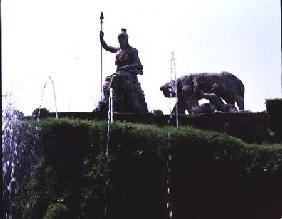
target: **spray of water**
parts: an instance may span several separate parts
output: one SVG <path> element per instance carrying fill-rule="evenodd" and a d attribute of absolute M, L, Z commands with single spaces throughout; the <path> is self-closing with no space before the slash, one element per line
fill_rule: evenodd
<path fill-rule="evenodd" d="M 109 147 L 110 137 L 111 125 L 113 122 L 113 89 L 110 87 L 109 93 L 110 92 L 108 103 L 108 121 L 107 138 L 107 142 L 105 154 L 106 155 L 106 159 L 108 159 L 109 153 Z M 109 178 L 110 177 L 106 176 L 105 189 L 105 200 L 107 200 L 107 195 L 109 184 Z M 104 213 L 104 217 L 108 216 L 107 215 L 107 208 L 108 206 L 106 202 L 105 204 Z"/>
<path fill-rule="evenodd" d="M 175 55 L 173 51 L 172 50 L 171 56 L 171 60 L 170 73 L 170 77 L 171 87 L 174 89 L 176 101 L 175 104 L 175 112 L 176 124 L 177 128 L 179 124 L 178 123 L 178 102 L 177 85 L 177 77 L 176 72 Z"/>
<path fill-rule="evenodd" d="M 171 145 L 171 133 L 169 130 L 168 134 L 168 138 L 167 151 L 166 156 L 167 154 L 166 161 L 166 183 L 165 181 L 166 188 L 167 200 L 166 205 L 168 212 L 168 217 L 171 219 L 173 218 L 174 213 L 173 209 L 173 205 L 171 195 L 171 166 L 172 162 Z"/>
<path fill-rule="evenodd" d="M 19 124 L 19 118 L 20 114 L 15 110 L 12 104 L 8 104 L 2 111 L 2 152 L 3 158 L 2 156 L 3 186 L 3 201 L 5 214 L 5 218 L 12 218 L 12 206 L 11 204 L 14 197 L 18 193 L 18 188 L 16 174 L 16 167 L 19 162 L 18 150 L 17 135 L 17 130 L 16 128 Z"/>
<path fill-rule="evenodd" d="M 20 111 L 16 110 L 15 101 L 13 101 L 12 94 L 6 95 L 2 98 L 3 105 L 2 112 L 2 160 L 3 186 L 2 201 L 4 214 L 0 215 L 7 219 L 17 218 L 17 210 L 15 209 L 14 202 L 17 195 L 22 194 L 24 190 L 27 190 L 27 185 L 35 159 L 37 152 L 34 146 L 36 143 L 38 136 L 37 128 L 34 128 L 30 125 L 25 125 L 22 121 L 24 115 Z M 29 204 L 26 202 L 27 209 Z M 23 136 L 23 129 L 25 134 Z"/>
<path fill-rule="evenodd" d="M 111 125 L 113 122 L 113 90 L 114 89 L 110 88 L 110 92 L 108 104 L 108 122 L 107 139 L 106 151 L 106 155 L 107 157 L 109 152 L 109 148 L 110 132 Z"/>
<path fill-rule="evenodd" d="M 52 88 L 54 100 L 56 115 L 56 119 L 58 119 L 57 103 L 56 98 L 55 88 L 53 79 L 52 79 L 50 75 L 48 78 L 52 85 Z M 45 91 L 48 80 L 46 81 L 44 82 L 46 83 L 44 83 L 41 95 L 40 103 L 39 108 L 38 117 L 37 115 L 37 119 L 39 122 L 41 108 L 42 106 L 44 94 L 44 90 Z"/>
<path fill-rule="evenodd" d="M 56 115 L 56 119 L 58 119 L 58 117 L 57 104 L 56 97 L 55 88 L 53 79 L 51 77 L 50 75 L 49 78 L 52 84 L 53 92 L 54 101 L 55 105 Z"/>
<path fill-rule="evenodd" d="M 165 183 L 166 187 L 167 200 L 166 205 L 168 213 L 168 218 L 172 219 L 174 215 L 173 205 L 172 201 L 171 188 L 171 175 L 172 167 L 171 169 L 173 159 L 171 151 L 171 133 L 172 132 L 168 131 L 168 143 L 166 149 L 166 179 Z M 176 102 L 174 110 L 174 113 L 172 107 L 170 107 L 170 117 L 168 121 L 169 125 L 173 123 L 173 119 L 172 114 L 175 113 L 176 123 L 176 127 L 178 127 L 178 112 L 177 101 L 178 103 L 177 94 L 177 80 L 176 76 L 175 59 L 174 52 L 172 52 L 171 64 L 170 75 L 171 87 L 173 88 L 176 95 Z M 172 95 L 171 93 L 171 98 L 169 99 L 172 99 Z"/>

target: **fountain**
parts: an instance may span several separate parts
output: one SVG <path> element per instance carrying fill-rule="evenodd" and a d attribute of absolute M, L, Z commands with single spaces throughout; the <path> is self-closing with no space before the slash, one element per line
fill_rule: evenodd
<path fill-rule="evenodd" d="M 219 180 L 206 173 L 221 171 L 219 162 L 230 161 L 229 157 L 242 153 L 243 143 L 219 134 L 202 132 L 188 127 L 179 128 L 179 120 L 182 125 L 184 120 L 194 119 L 192 116 L 183 116 L 183 110 L 178 102 L 178 80 L 176 74 L 175 53 L 171 52 L 169 89 L 171 100 L 169 117 L 163 114 L 158 116 L 147 113 L 147 107 L 144 96 L 136 76 L 132 76 L 131 71 L 137 75 L 142 73 L 141 63 L 133 63 L 130 70 L 126 71 L 122 63 L 124 54 L 119 53 L 118 66 L 118 74 L 113 75 L 106 80 L 106 90 L 101 108 L 107 112 L 107 124 L 99 121 L 87 121 L 67 119 L 58 120 L 57 103 L 54 82 L 50 75 L 43 85 L 37 117 L 35 121 L 22 122 L 22 115 L 15 109 L 13 104 L 8 104 L 2 114 L 2 134 L 3 198 L 5 219 L 22 218 L 41 218 L 60 207 L 62 211 L 70 211 L 74 218 L 92 218 L 99 215 L 105 218 L 118 218 L 115 214 L 124 216 L 124 218 L 147 218 L 143 215 L 158 215 L 152 218 L 189 218 L 182 215 L 193 217 L 193 213 L 200 218 L 205 218 L 209 209 L 201 207 L 203 199 L 196 200 L 195 206 L 187 206 L 186 200 L 193 202 L 198 195 L 193 193 L 193 189 L 198 192 L 197 183 L 205 184 L 207 180 L 215 180 L 214 186 L 220 191 L 220 174 L 217 174 Z M 52 88 L 57 120 L 40 120 L 40 112 L 48 82 L 52 83 Z M 112 122 L 118 120 L 118 113 L 126 117 L 125 122 L 131 116 L 138 122 L 142 121 L 147 118 L 152 126 L 140 124 L 118 123 L 114 127 Z M 199 171 L 199 181 L 192 180 L 193 172 Z M 16 205 L 20 194 L 22 197 L 20 211 Z M 170 127 L 155 126 L 157 116 L 159 122 Z M 207 191 L 203 191 L 198 197 L 205 197 Z M 126 37 L 126 32 L 123 28 L 121 36 Z M 210 202 L 213 210 L 217 206 Z M 40 124 L 47 124 L 47 128 L 43 125 L 39 130 Z M 190 185 L 192 189 L 184 190 Z M 209 123 L 205 117 L 205 125 Z M 127 102 L 128 108 L 123 108 Z M 224 175 L 223 179 L 229 179 Z M 201 210 L 207 210 L 202 214 Z M 120 99 L 116 98 L 117 93 Z"/>
<path fill-rule="evenodd" d="M 171 166 L 172 162 L 171 145 L 171 134 L 169 130 L 168 135 L 168 142 L 167 146 L 166 163 L 166 181 L 165 179 L 166 190 L 167 200 L 166 205 L 168 213 L 168 217 L 171 219 L 173 218 L 173 214 L 174 214 L 172 202 L 171 185 Z"/>
<path fill-rule="evenodd" d="M 171 141 L 171 133 L 169 130 L 167 135 L 168 141 L 165 154 L 166 156 L 165 161 L 166 159 L 166 175 L 165 179 L 166 191 L 167 199 L 166 206 L 168 213 L 168 218 L 172 219 L 174 214 L 171 191 L 171 173 L 172 167 L 171 169 L 172 164 Z M 176 94 L 176 103 L 174 109 L 175 117 L 176 121 L 176 127 L 178 127 L 178 121 L 177 94 L 176 72 L 175 57 L 174 52 L 172 52 L 171 55 L 171 59 L 170 78 L 171 86 L 174 91 Z M 168 120 L 168 125 L 174 124 L 173 123 L 173 116 L 172 118 L 173 110 L 171 106 L 170 108 L 170 116 Z"/>
<path fill-rule="evenodd" d="M 113 90 L 114 89 L 110 88 L 110 93 L 108 103 L 109 104 L 108 109 L 108 122 L 107 139 L 106 151 L 105 153 L 107 157 L 109 153 L 109 149 L 110 133 L 111 125 L 113 122 Z"/>
<path fill-rule="evenodd" d="M 170 79 L 171 87 L 174 89 L 176 101 L 175 102 L 175 110 L 174 114 L 175 113 L 176 122 L 176 126 L 177 128 L 179 124 L 178 119 L 178 98 L 177 91 L 178 93 L 177 88 L 177 76 L 176 71 L 175 56 L 174 51 L 172 51 L 171 56 L 171 62 L 170 75 Z M 172 114 L 172 111 L 169 113 Z M 170 94 L 171 96 L 172 98 L 172 94 Z"/>
<path fill-rule="evenodd" d="M 3 209 L 4 215 L 1 215 L 6 219 L 17 218 L 17 211 L 13 203 L 16 196 L 25 191 L 28 179 L 31 173 L 33 164 L 35 163 L 39 152 L 34 146 L 37 140 L 39 130 L 37 124 L 33 129 L 31 123 L 28 127 L 22 123 L 24 116 L 20 111 L 16 110 L 14 101 L 12 101 L 12 94 L 7 94 L 2 96 L 2 99 L 5 103 L 2 109 L 2 153 L 3 189 L 2 200 L 4 204 Z M 56 112 L 56 119 L 58 119 L 56 97 L 54 83 L 50 75 L 48 78 L 52 85 L 53 94 Z M 45 89 L 46 89 L 47 81 L 44 84 L 41 95 L 40 103 L 37 116 L 37 121 L 39 122 L 41 108 Z M 29 204 L 27 201 L 26 207 L 28 210 Z"/>
<path fill-rule="evenodd" d="M 55 111 L 56 119 L 58 119 L 57 103 L 55 89 L 54 82 L 52 78 L 51 77 L 50 75 L 48 78 L 50 81 L 52 85 L 53 97 L 54 97 Z M 41 109 L 44 95 L 44 93 L 48 80 L 46 80 L 43 86 L 42 92 L 41 95 L 40 104 L 38 110 L 39 108 L 38 112 L 37 119 L 39 121 Z"/>
<path fill-rule="evenodd" d="M 15 128 L 18 124 L 19 118 L 14 109 L 13 108 L 12 104 L 9 104 L 4 111 L 2 109 L 2 155 L 3 155 L 2 159 L 3 181 L 3 199 L 4 207 L 3 211 L 5 212 L 5 218 L 10 218 L 12 210 L 12 206 L 8 204 L 10 204 L 18 188 L 15 169 L 19 161 L 18 154 L 18 146 L 16 137 L 17 137 L 16 129 Z"/>
<path fill-rule="evenodd" d="M 29 129 L 32 127 L 23 125 L 21 121 L 24 115 L 22 113 L 15 109 L 15 104 L 11 101 L 11 97 L 7 98 L 7 94 L 4 98 L 5 98 L 6 105 L 2 109 L 2 155 L 3 187 L 2 199 L 3 205 L 3 218 L 8 219 L 17 218 L 17 212 L 14 205 L 12 204 L 16 196 L 18 195 L 26 189 L 27 181 L 30 176 L 31 170 L 34 163 L 37 152 L 33 146 L 38 136 L 37 129 Z M 22 136 L 23 129 L 28 136 Z M 26 203 L 27 207 L 28 209 L 28 203 Z"/>

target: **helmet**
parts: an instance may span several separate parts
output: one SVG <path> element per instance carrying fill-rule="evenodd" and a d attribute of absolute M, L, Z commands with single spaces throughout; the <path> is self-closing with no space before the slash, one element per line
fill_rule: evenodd
<path fill-rule="evenodd" d="M 127 39 L 128 41 L 128 36 L 126 32 L 126 29 L 122 28 L 121 31 L 122 32 L 118 35 L 118 39 L 123 38 Z"/>

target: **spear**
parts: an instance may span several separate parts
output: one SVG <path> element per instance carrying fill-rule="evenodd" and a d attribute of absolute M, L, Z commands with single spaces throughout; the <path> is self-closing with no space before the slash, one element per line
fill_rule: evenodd
<path fill-rule="evenodd" d="M 101 100 L 102 98 L 103 93 L 102 78 L 103 69 L 102 66 L 103 68 L 102 61 L 103 61 L 102 56 L 102 43 L 101 46 L 101 74 L 100 79 L 101 93 Z M 101 31 L 103 31 L 103 20 L 104 18 L 103 13 L 102 11 L 100 17 Z"/>
<path fill-rule="evenodd" d="M 3 175 L 2 170 L 3 172 L 2 165 L 2 159 L 3 155 L 2 152 L 4 145 L 3 147 L 3 143 L 2 142 L 0 153 L 1 166 L 0 173 L 0 185 L 1 197 L 1 201 L 3 201 L 2 197 L 3 193 L 2 194 L 3 188 Z M 0 81 L 1 89 L 2 87 L 2 50 L 0 50 Z M 2 203 L 0 206 L 0 217 L 3 218 L 4 218 L 4 209 Z M 0 30 L 2 34 L 2 26 L 2 25 L 0 25 Z M 0 88 L 1 98 L 3 97 L 2 94 L 2 89 L 1 90 Z M 1 43 L 2 41 L 2 35 L 0 37 Z M 2 104 L 2 100 L 4 99 L 1 99 L 1 105 L 3 108 Z M 3 112 L 2 114 L 2 123 L 3 121 Z M 1 24 L 2 22 L 2 17 L 1 19 Z M 2 133 L 3 135 L 3 131 L 2 129 Z M 3 140 L 3 137 L 2 138 Z"/>

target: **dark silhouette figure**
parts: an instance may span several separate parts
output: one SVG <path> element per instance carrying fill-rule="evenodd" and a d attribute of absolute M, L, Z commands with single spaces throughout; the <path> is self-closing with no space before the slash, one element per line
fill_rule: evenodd
<path fill-rule="evenodd" d="M 137 75 L 143 75 L 143 67 L 138 56 L 138 50 L 130 46 L 128 42 L 128 36 L 126 32 L 126 29 L 122 29 L 121 33 L 118 35 L 118 39 L 120 46 L 118 48 L 107 45 L 104 39 L 104 32 L 100 30 L 100 41 L 103 48 L 107 51 L 112 53 L 116 53 L 116 59 L 115 63 L 117 67 L 115 73 L 107 77 L 103 86 L 103 99 L 99 103 L 96 112 L 100 112 L 105 113 L 108 111 L 108 102 L 110 87 L 114 88 L 113 89 L 113 106 L 114 112 L 129 113 L 148 113 L 147 106 L 145 101 L 144 94 L 138 81 Z"/>
<path fill-rule="evenodd" d="M 222 72 L 220 73 L 196 73 L 182 76 L 175 81 L 175 80 L 166 83 L 159 88 L 163 93 L 165 97 L 173 97 L 177 96 L 175 91 L 177 88 L 178 106 L 179 113 L 185 113 L 185 109 L 190 113 L 188 114 L 193 114 L 193 111 L 198 112 L 198 111 L 193 110 L 199 108 L 199 100 L 204 98 L 209 100 L 210 104 L 214 106 L 216 111 L 227 112 L 236 112 L 237 108 L 235 107 L 235 103 L 237 103 L 239 110 L 244 111 L 244 85 L 241 80 L 234 75 L 228 72 Z M 226 104 L 222 101 L 224 100 Z M 199 112 L 203 111 L 201 110 Z"/>

